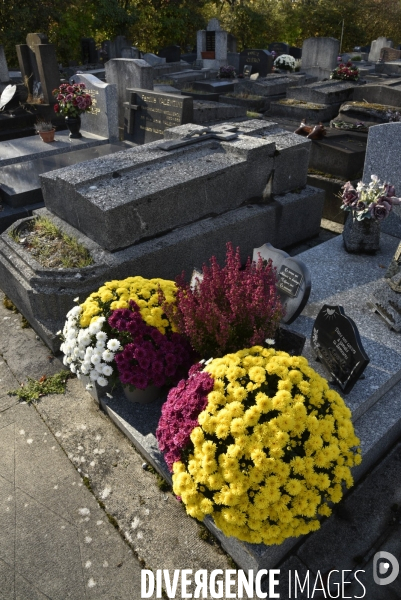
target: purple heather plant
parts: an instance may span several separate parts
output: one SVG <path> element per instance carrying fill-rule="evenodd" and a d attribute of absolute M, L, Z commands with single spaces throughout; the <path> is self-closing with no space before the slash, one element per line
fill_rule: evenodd
<path fill-rule="evenodd" d="M 176 387 L 171 389 L 165 402 L 162 407 L 162 411 L 156 434 L 160 450 L 163 452 L 165 460 L 171 473 L 174 462 L 182 460 L 182 454 L 190 444 L 190 435 L 194 428 L 198 426 L 198 416 L 206 407 L 208 400 L 207 395 L 213 390 L 214 380 L 208 373 L 201 372 L 203 365 L 199 363 L 190 368 L 188 379 L 180 381 Z"/>
<path fill-rule="evenodd" d="M 177 279 L 176 306 L 172 307 L 164 303 L 163 308 L 166 314 L 175 324 L 177 329 L 188 337 L 194 350 L 203 358 L 220 357 L 231 352 L 263 343 L 266 338 L 273 338 L 284 313 L 276 288 L 276 273 L 270 260 L 266 265 L 260 256 L 256 264 L 248 257 L 245 268 L 241 269 L 240 249 L 233 250 L 232 243 L 227 243 L 226 266 L 220 267 L 214 255 L 210 260 L 210 266 L 203 265 L 203 277 L 192 290 L 183 275 Z"/>
<path fill-rule="evenodd" d="M 131 299 L 130 303 L 131 309 L 115 309 L 107 322 L 113 330 L 113 334 L 117 337 L 123 346 L 123 350 L 115 355 L 114 359 L 118 370 L 120 381 L 124 384 L 133 386 L 139 389 L 144 389 L 152 384 L 160 387 L 166 384 L 175 384 L 186 375 L 195 358 L 194 353 L 188 341 L 179 333 L 171 333 L 164 335 L 155 327 L 146 324 L 143 320 L 137 304 Z"/>

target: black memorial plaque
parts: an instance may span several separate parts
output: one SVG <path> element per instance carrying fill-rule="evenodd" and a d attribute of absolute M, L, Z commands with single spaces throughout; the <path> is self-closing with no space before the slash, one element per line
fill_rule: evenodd
<path fill-rule="evenodd" d="M 273 57 L 269 51 L 260 49 L 248 49 L 250 50 L 245 50 L 240 53 L 240 59 L 239 72 L 243 74 L 244 66 L 247 65 L 252 65 L 252 74 L 258 73 L 262 77 L 272 72 L 273 66 Z"/>
<path fill-rule="evenodd" d="M 250 76 L 252 72 L 252 65 L 247 65 L 246 63 L 243 68 L 243 73 L 244 77 L 250 77 Z"/>
<path fill-rule="evenodd" d="M 176 45 L 172 45 L 161 49 L 158 54 L 159 57 L 166 58 L 166 63 L 177 62 L 181 61 L 181 51 L 180 46 Z"/>
<path fill-rule="evenodd" d="M 332 382 L 340 387 L 343 393 L 350 392 L 370 361 L 363 348 L 357 327 L 353 320 L 345 315 L 343 306 L 336 306 L 324 305 L 320 311 L 313 326 L 311 337 L 311 346 L 316 358 L 320 360 L 331 376 Z"/>
<path fill-rule="evenodd" d="M 259 255 L 266 261 L 271 260 L 273 265 L 276 269 L 277 279 L 276 287 L 280 295 L 281 301 L 285 309 L 285 315 L 282 320 L 283 323 L 288 324 L 292 323 L 300 314 L 308 301 L 311 289 L 311 279 L 308 267 L 298 258 L 292 257 L 282 250 L 274 248 L 271 244 L 267 243 L 253 251 L 253 261 L 257 262 Z"/>
<path fill-rule="evenodd" d="M 126 113 L 124 132 L 124 138 L 137 144 L 142 144 L 158 140 L 163 139 L 165 129 L 192 122 L 193 118 L 193 98 L 174 94 L 159 93 L 141 89 L 128 89 L 130 101 L 125 103 Z"/>

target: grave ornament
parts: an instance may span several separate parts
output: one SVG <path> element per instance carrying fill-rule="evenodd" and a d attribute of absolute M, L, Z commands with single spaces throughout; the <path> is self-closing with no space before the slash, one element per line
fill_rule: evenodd
<path fill-rule="evenodd" d="M 273 247 L 269 242 L 259 248 L 255 248 L 253 252 L 253 261 L 257 262 L 259 255 L 266 261 L 271 260 L 273 265 L 276 269 L 277 277 L 277 281 L 276 286 L 285 310 L 285 315 L 281 322 L 288 324 L 292 323 L 300 315 L 308 300 L 311 289 L 311 279 L 309 269 L 302 261 L 297 258 L 289 256 L 286 252 Z"/>
<path fill-rule="evenodd" d="M 7 85 L 3 91 L 0 98 L 0 111 L 3 111 L 8 103 L 12 100 L 16 92 L 16 85 Z"/>
<path fill-rule="evenodd" d="M 339 386 L 343 393 L 349 393 L 363 373 L 370 360 L 363 348 L 357 327 L 353 320 L 345 315 L 343 306 L 331 306 L 325 304 L 320 311 L 314 323 L 311 336 L 311 346 L 317 360 L 321 361 L 331 376 L 331 383 Z"/>

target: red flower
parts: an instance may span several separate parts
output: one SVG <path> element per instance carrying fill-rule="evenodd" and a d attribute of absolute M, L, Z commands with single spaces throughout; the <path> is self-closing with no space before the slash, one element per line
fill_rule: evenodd
<path fill-rule="evenodd" d="M 60 108 L 59 105 L 60 104 L 55 104 L 54 106 L 54 110 L 57 114 L 58 113 Z"/>

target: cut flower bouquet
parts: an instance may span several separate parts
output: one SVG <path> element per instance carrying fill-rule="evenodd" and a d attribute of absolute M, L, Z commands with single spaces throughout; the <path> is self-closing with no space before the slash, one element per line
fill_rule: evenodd
<path fill-rule="evenodd" d="M 400 204 L 400 199 L 395 196 L 395 189 L 393 185 L 386 183 L 381 183 L 376 175 L 372 175 L 370 183 L 366 184 L 361 181 L 357 184 L 356 189 L 352 186 L 351 182 L 347 182 L 343 187 L 343 192 L 341 196 L 342 202 L 341 208 L 346 211 L 351 211 L 354 217 L 357 221 L 361 221 L 365 219 L 373 219 L 380 221 L 388 217 L 394 205 Z"/>
<path fill-rule="evenodd" d="M 54 106 L 54 111 L 62 116 L 77 117 L 83 113 L 88 112 L 94 112 L 93 107 L 94 101 L 90 93 L 86 89 L 86 85 L 83 83 L 78 83 L 76 84 L 62 84 L 52 92 L 57 102 Z"/>

